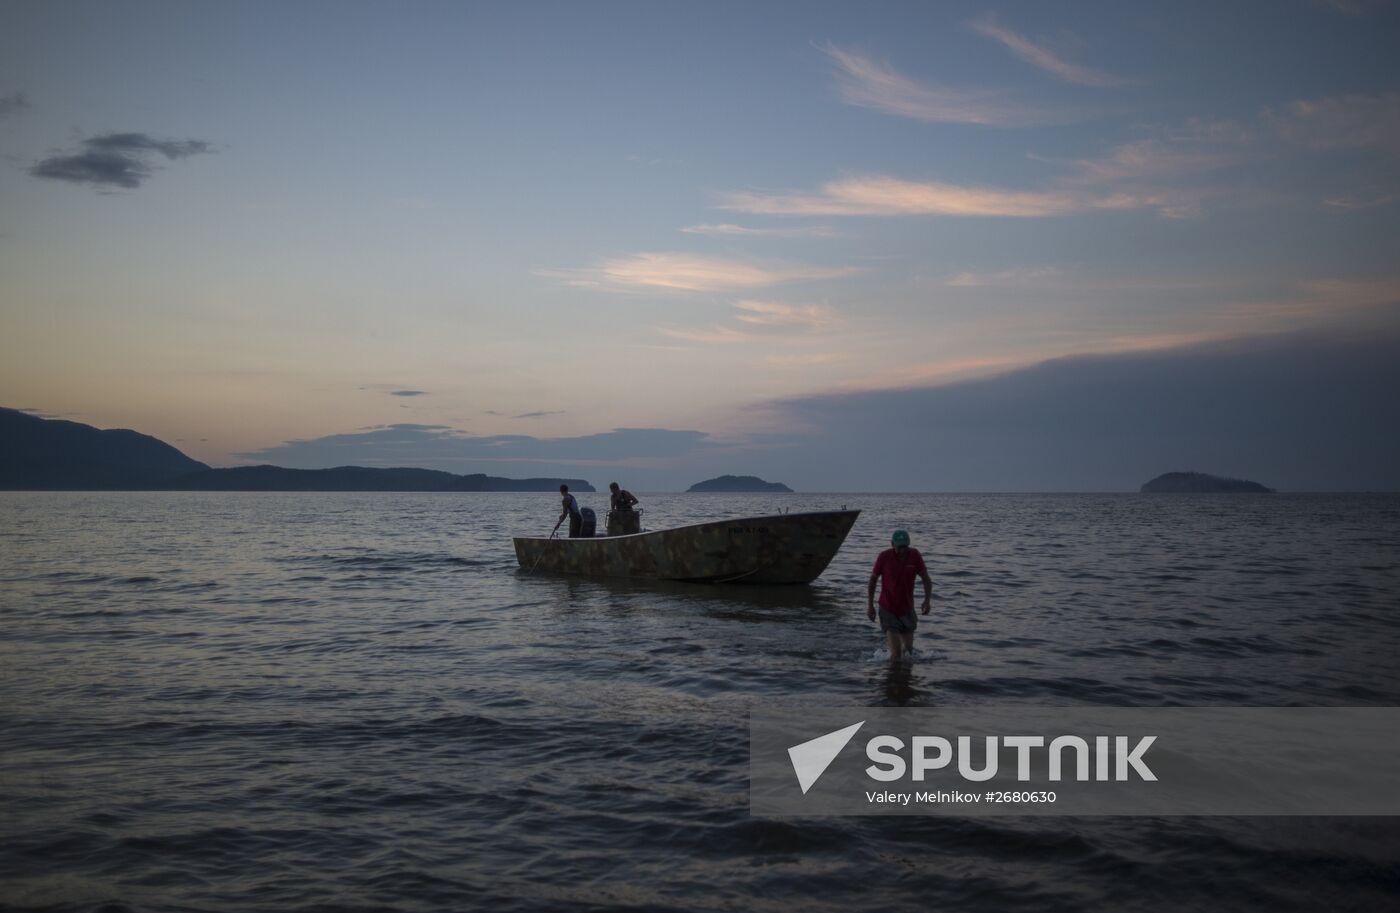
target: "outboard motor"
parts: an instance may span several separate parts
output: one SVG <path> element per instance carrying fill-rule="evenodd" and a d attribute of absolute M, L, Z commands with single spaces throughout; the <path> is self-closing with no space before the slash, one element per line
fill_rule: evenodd
<path fill-rule="evenodd" d="M 587 507 L 580 508 L 581 521 L 580 538 L 591 538 L 595 536 L 596 528 L 596 515 L 594 509 Z"/>

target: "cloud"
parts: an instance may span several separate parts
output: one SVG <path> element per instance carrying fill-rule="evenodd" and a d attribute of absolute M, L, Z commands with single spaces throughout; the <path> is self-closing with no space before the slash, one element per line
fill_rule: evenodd
<path fill-rule="evenodd" d="M 1373 96 L 1355 95 L 1297 100 L 1277 111 L 1267 111 L 1263 120 L 1275 128 L 1284 139 L 1318 150 L 1331 150 L 1372 147 L 1392 153 L 1400 152 L 1400 91 Z"/>
<path fill-rule="evenodd" d="M 14 93 L 8 96 L 0 97 L 0 119 L 4 119 L 21 111 L 32 107 L 24 93 Z"/>
<path fill-rule="evenodd" d="M 605 260 L 596 268 L 581 270 L 545 270 L 538 274 L 583 286 L 626 290 L 649 289 L 666 289 L 682 291 L 728 291 L 796 282 L 830 279 L 852 275 L 860 270 L 849 267 L 823 267 L 815 265 L 726 259 L 678 252 L 645 252 Z"/>
<path fill-rule="evenodd" d="M 765 433 L 723 441 L 702 431 L 642 428 L 555 439 L 515 435 L 474 436 L 443 425 L 389 425 L 283 444 L 240 456 L 300 468 L 349 465 L 422 467 L 513 476 L 622 474 L 668 491 L 734 467 L 807 490 L 847 491 L 1130 490 L 1163 471 L 1193 469 L 1249 478 L 1288 490 L 1400 489 L 1400 401 L 1391 392 L 1400 386 L 1400 338 L 1380 333 L 1363 338 L 1311 332 L 1052 360 L 976 380 L 872 391 L 827 393 L 762 403 Z M 1333 294 L 1369 300 L 1390 295 L 1385 287 L 1327 286 Z M 828 353 L 795 354 L 789 364 L 821 365 Z"/>
<path fill-rule="evenodd" d="M 1385 154 L 1400 153 L 1400 91 L 1372 96 L 1355 95 L 1296 101 L 1277 110 L 1267 110 L 1246 121 L 1190 119 L 1181 124 L 1152 130 L 1152 136 L 1112 146 L 1102 155 L 1064 162 L 1065 172 L 1036 188 L 1018 189 L 908 179 L 882 174 L 852 175 L 829 181 L 812 191 L 727 191 L 716 195 L 716 208 L 758 215 L 816 217 L 964 216 L 1034 218 L 1098 211 L 1154 210 L 1165 219 L 1199 218 L 1209 202 L 1263 203 L 1297 193 L 1295 184 L 1270 190 L 1261 184 L 1259 164 L 1303 149 L 1318 152 L 1370 149 Z M 1333 209 L 1354 209 L 1387 204 L 1397 197 L 1392 188 L 1377 185 L 1374 169 L 1331 169 L 1326 173 L 1335 185 L 1323 199 Z"/>
<path fill-rule="evenodd" d="M 554 410 L 550 411 L 536 411 L 519 414 L 511 417 L 515 419 L 532 419 L 541 418 L 549 416 L 565 414 L 565 410 Z"/>
<path fill-rule="evenodd" d="M 400 397 L 414 397 L 428 395 L 428 391 L 414 390 L 391 390 L 389 395 Z"/>
<path fill-rule="evenodd" d="M 1397 200 L 1396 194 L 1387 192 L 1372 193 L 1361 195 L 1345 195 L 1323 199 L 1323 205 L 1336 209 L 1347 210 L 1365 209 L 1388 204 Z"/>
<path fill-rule="evenodd" d="M 175 141 L 169 140 L 156 140 L 143 133 L 114 133 L 97 136 L 84 141 L 84 145 L 91 150 L 127 154 L 138 154 L 148 152 L 156 152 L 171 160 L 183 158 L 212 151 L 209 143 L 196 140 Z"/>
<path fill-rule="evenodd" d="M 1120 85 L 1123 80 L 1109 74 L 1065 61 L 1045 48 L 1032 42 L 1028 39 L 1003 27 L 990 14 L 982 18 L 970 21 L 968 25 L 974 31 L 1004 45 L 1018 58 L 1063 80 L 1082 85 L 1101 87 Z"/>
<path fill-rule="evenodd" d="M 1096 211 L 1149 209 L 1168 219 L 1200 216 L 1204 202 L 1211 197 L 1242 193 L 1236 185 L 1208 180 L 1213 173 L 1244 164 L 1260 154 L 1258 130 L 1227 121 L 1191 120 L 1149 138 L 1115 146 L 1101 156 L 1062 163 L 1066 172 L 1037 189 L 1015 189 L 908 179 L 877 174 L 847 176 L 824 183 L 815 191 L 758 192 L 742 191 L 716 194 L 717 208 L 762 215 L 803 216 L 937 216 L 1036 218 Z"/>
<path fill-rule="evenodd" d="M 90 151 L 71 155 L 50 157 L 39 162 L 29 169 L 29 174 L 35 177 L 90 184 L 94 186 L 111 186 L 134 189 L 140 186 L 152 173 L 151 169 L 138 159 L 122 154 Z"/>
<path fill-rule="evenodd" d="M 904 216 L 915 215 L 1040 217 L 1078 212 L 1091 204 L 1072 194 L 1053 191 L 1023 191 L 936 182 L 910 181 L 883 175 L 862 175 L 826 182 L 817 192 L 777 193 L 738 192 L 721 194 L 718 208 L 772 215 Z"/>
<path fill-rule="evenodd" d="M 1109 275 L 1087 275 L 1080 270 L 1053 265 L 1032 265 L 985 272 L 966 271 L 955 274 L 942 282 L 946 286 L 956 288 L 987 288 L 1043 290 L 1052 289 L 1069 292 L 1146 290 L 1153 291 L 1215 290 L 1240 283 L 1209 278 L 1142 279 Z"/>
<path fill-rule="evenodd" d="M 953 287 L 1005 287 L 1016 288 L 1041 287 L 1047 282 L 1059 280 L 1064 273 L 1060 268 L 1052 266 L 1040 266 L 1038 267 L 1021 267 L 992 272 L 979 273 L 975 272 L 961 272 L 946 280 L 943 284 Z"/>
<path fill-rule="evenodd" d="M 1301 299 L 1302 303 L 1315 306 L 1324 310 L 1364 308 L 1400 303 L 1400 279 L 1360 280 L 1347 280 L 1331 278 L 1303 282 Z"/>
<path fill-rule="evenodd" d="M 1400 489 L 1400 401 L 1390 392 L 1400 386 L 1400 338 L 1323 337 L 1311 333 L 1234 340 L 1150 351 L 1057 359 L 987 379 L 895 390 L 809 396 L 768 403 L 761 408 L 773 427 L 803 427 L 807 432 L 789 435 L 789 449 L 755 454 L 744 464 L 752 471 L 805 489 L 918 491 L 1131 490 L 1163 471 L 1193 469 L 1250 478 L 1287 490 Z"/>
<path fill-rule="evenodd" d="M 1006 101 L 1002 92 L 982 90 L 964 90 L 923 84 L 901 75 L 889 65 L 828 45 L 820 49 L 837 64 L 837 95 L 843 102 L 925 122 L 973 124 L 992 126 L 1029 126 L 1054 122 L 1058 119 L 1045 110 L 1015 105 Z"/>
<path fill-rule="evenodd" d="M 776 367 L 789 368 L 806 367 L 837 363 L 850 360 L 852 356 L 846 353 L 800 353 L 802 354 L 770 355 L 765 357 L 765 362 Z"/>
<path fill-rule="evenodd" d="M 821 305 L 799 304 L 750 299 L 742 299 L 734 302 L 734 319 L 743 325 L 742 329 L 723 325 L 700 327 L 659 326 L 654 329 L 663 335 L 688 342 L 706 344 L 744 344 L 762 340 L 768 342 L 787 342 L 810 338 L 810 334 L 828 330 L 840 325 L 840 319 L 833 309 Z"/>
<path fill-rule="evenodd" d="M 725 237 L 800 237 L 833 238 L 838 236 L 837 232 L 829 226 L 804 226 L 780 228 L 755 228 L 726 223 L 722 224 L 700 224 L 681 228 L 680 232 Z"/>
<path fill-rule="evenodd" d="M 705 328 L 690 328 L 667 326 L 656 327 L 657 332 L 669 337 L 689 342 L 709 344 L 747 343 L 756 340 L 755 335 L 719 325 Z"/>
<path fill-rule="evenodd" d="M 649 428 L 619 428 L 597 434 L 556 438 L 542 438 L 523 435 L 476 436 L 445 425 L 393 424 L 303 440 L 294 440 L 256 451 L 237 454 L 239 458 L 297 468 L 321 468 L 345 465 L 380 467 L 409 466 L 440 469 L 460 473 L 478 472 L 528 474 L 553 473 L 561 469 L 574 472 L 585 466 L 599 464 L 619 466 L 687 456 L 714 446 L 706 434 L 698 431 Z"/>
<path fill-rule="evenodd" d="M 159 140 L 142 133 L 127 132 L 98 135 L 83 141 L 82 150 L 71 154 L 50 156 L 38 162 L 29 169 L 29 174 L 35 177 L 103 187 L 137 188 L 154 174 L 153 160 L 157 155 L 173 161 L 214 151 L 208 142 L 197 140 Z"/>
<path fill-rule="evenodd" d="M 35 407 L 19 407 L 15 411 L 25 413 L 37 417 L 47 419 L 56 419 L 74 416 L 80 414 L 72 412 L 55 413 Z"/>
<path fill-rule="evenodd" d="M 831 308 L 819 305 L 796 305 L 779 302 L 744 299 L 735 302 L 734 307 L 743 312 L 734 316 L 737 321 L 752 325 L 766 327 L 799 327 L 813 329 L 825 328 L 837 322 L 837 316 Z"/>
<path fill-rule="evenodd" d="M 1111 148 L 1107 154 L 1094 158 L 1082 159 L 1077 162 L 1079 181 L 1100 184 L 1118 184 L 1125 181 L 1150 179 L 1161 180 L 1213 170 L 1239 161 L 1246 151 L 1244 137 L 1221 141 L 1198 135 L 1184 136 L 1179 133 L 1168 139 L 1150 139 L 1121 144 Z"/>

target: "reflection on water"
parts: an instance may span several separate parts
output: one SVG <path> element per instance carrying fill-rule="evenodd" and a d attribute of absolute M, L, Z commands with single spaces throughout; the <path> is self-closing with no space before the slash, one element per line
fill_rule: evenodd
<path fill-rule="evenodd" d="M 894 660 L 887 663 L 883 684 L 883 699 L 876 702 L 882 705 L 893 706 L 905 706 L 914 701 L 916 695 L 925 695 L 927 690 L 916 687 L 913 661 Z"/>
<path fill-rule="evenodd" d="M 565 592 L 573 599 L 626 603 L 638 600 L 662 601 L 667 604 L 693 604 L 711 606 L 716 612 L 731 608 L 737 615 L 748 609 L 806 609 L 818 611 L 845 611 L 853 605 L 851 595 L 821 584 L 760 586 L 737 584 L 710 584 L 675 581 L 601 577 L 574 577 L 563 575 L 529 573 L 526 568 L 516 572 L 521 579 L 532 578 L 553 589 L 552 593 Z M 785 613 L 770 613 L 763 617 L 781 623 Z"/>

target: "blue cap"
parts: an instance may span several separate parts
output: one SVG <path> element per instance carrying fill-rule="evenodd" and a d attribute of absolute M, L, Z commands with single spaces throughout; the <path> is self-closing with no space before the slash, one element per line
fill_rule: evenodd
<path fill-rule="evenodd" d="M 896 530 L 892 536 L 891 542 L 893 546 L 910 546 L 910 537 L 908 532 L 904 530 Z"/>

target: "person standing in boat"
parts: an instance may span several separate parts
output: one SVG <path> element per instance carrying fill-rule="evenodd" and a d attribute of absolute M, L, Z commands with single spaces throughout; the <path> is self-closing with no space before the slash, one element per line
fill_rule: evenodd
<path fill-rule="evenodd" d="M 630 511 L 638 503 L 638 499 L 628 491 L 620 488 L 618 482 L 612 482 L 609 486 L 611 493 L 611 509 L 615 511 Z"/>
<path fill-rule="evenodd" d="M 580 538 L 582 527 L 582 514 L 576 497 L 570 494 L 567 484 L 561 484 L 559 490 L 562 497 L 562 511 L 554 529 L 556 533 L 566 517 L 570 520 L 569 538 Z"/>
<path fill-rule="evenodd" d="M 880 585 L 880 594 L 878 615 L 880 624 L 887 637 L 891 659 L 896 660 L 912 654 L 914 633 L 919 619 L 914 610 L 914 587 L 916 578 L 922 578 L 924 592 L 921 613 L 927 615 L 931 608 L 932 582 L 920 553 L 910 546 L 910 537 L 907 531 L 897 530 L 892 534 L 891 547 L 878 556 L 868 582 L 867 614 L 870 620 L 876 620 L 875 594 L 878 581 Z"/>
<path fill-rule="evenodd" d="M 640 531 L 640 517 L 633 507 L 638 503 L 638 499 L 628 491 L 621 488 L 616 481 L 609 484 L 611 494 L 608 535 L 619 535 L 635 533 Z"/>

